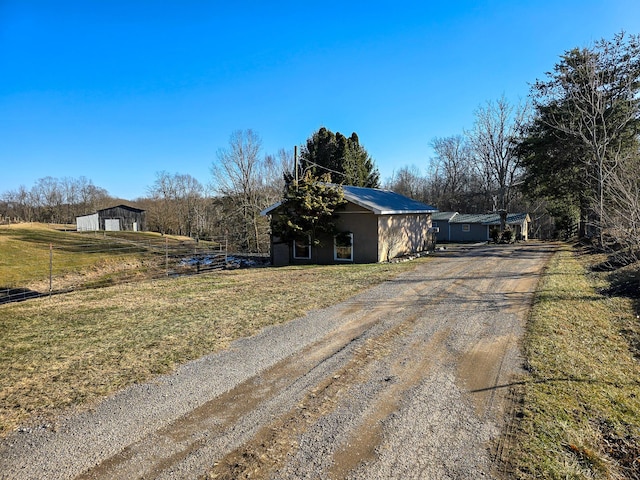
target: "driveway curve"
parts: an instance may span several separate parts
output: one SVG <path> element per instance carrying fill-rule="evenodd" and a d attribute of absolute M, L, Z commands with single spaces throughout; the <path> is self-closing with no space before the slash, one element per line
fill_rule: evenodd
<path fill-rule="evenodd" d="M 104 400 L 90 411 L 66 415 L 53 424 L 21 430 L 0 443 L 0 479 L 262 478 L 267 479 L 401 479 L 497 478 L 509 412 L 508 386 L 522 366 L 519 345 L 535 289 L 543 268 L 554 249 L 553 245 L 533 242 L 507 246 L 485 246 L 439 252 L 435 258 L 416 262 L 416 269 L 339 304 L 279 326 L 267 328 L 258 335 L 234 342 L 228 350 L 185 365 L 172 374 L 143 385 L 136 385 Z"/>

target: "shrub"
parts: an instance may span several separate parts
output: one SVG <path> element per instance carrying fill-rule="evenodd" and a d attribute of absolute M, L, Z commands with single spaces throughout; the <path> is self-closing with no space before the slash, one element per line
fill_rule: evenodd
<path fill-rule="evenodd" d="M 502 232 L 500 240 L 501 243 L 513 243 L 515 239 L 515 232 L 508 228 Z"/>

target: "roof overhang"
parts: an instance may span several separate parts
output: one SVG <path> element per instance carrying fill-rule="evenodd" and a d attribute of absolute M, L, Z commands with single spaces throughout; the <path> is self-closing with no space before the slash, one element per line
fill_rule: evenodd
<path fill-rule="evenodd" d="M 278 208 L 284 202 L 280 201 L 268 207 L 260 212 L 260 215 L 265 216 L 269 215 L 274 210 Z"/>

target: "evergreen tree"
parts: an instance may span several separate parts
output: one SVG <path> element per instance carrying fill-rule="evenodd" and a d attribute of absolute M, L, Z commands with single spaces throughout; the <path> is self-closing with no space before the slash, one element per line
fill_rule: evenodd
<path fill-rule="evenodd" d="M 335 133 L 322 127 L 311 136 L 301 150 L 301 167 L 305 170 L 309 170 L 316 174 L 330 173 L 336 182 L 342 184 L 376 188 L 380 187 L 379 173 L 372 159 L 364 147 L 360 145 L 358 136 L 354 132 L 349 138 L 339 132 Z"/>
<path fill-rule="evenodd" d="M 612 41 L 600 40 L 591 48 L 574 49 L 566 52 L 545 81 L 539 81 L 534 85 L 532 94 L 537 112 L 532 135 L 528 140 L 531 156 L 527 161 L 529 183 L 535 178 L 538 186 L 550 192 L 559 185 L 556 171 L 569 176 L 586 194 L 587 202 L 580 204 L 583 219 L 602 246 L 604 242 L 603 230 L 607 228 L 608 200 L 615 192 L 608 179 L 618 176 L 620 167 L 631 158 L 637 158 L 640 121 L 640 37 L 620 33 Z"/>
<path fill-rule="evenodd" d="M 288 174 L 285 179 L 287 183 L 285 189 L 283 201 L 278 210 L 278 215 L 273 224 L 273 233 L 284 241 L 288 241 L 310 237 L 313 245 L 320 245 L 320 237 L 324 234 L 332 236 L 337 233 L 335 222 L 334 210 L 345 203 L 343 192 L 341 188 L 331 183 L 330 174 L 325 174 L 317 178 L 308 170 L 297 184 Z"/>

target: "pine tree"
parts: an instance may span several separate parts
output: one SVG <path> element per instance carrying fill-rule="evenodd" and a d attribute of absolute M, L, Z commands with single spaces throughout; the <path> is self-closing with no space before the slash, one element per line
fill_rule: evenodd
<path fill-rule="evenodd" d="M 309 138 L 301 150 L 301 165 L 303 169 L 311 171 L 315 174 L 331 173 L 336 182 L 343 184 L 375 188 L 379 188 L 379 174 L 373 160 L 364 147 L 360 145 L 358 135 L 354 132 L 349 138 L 338 132 L 334 134 L 323 126 Z"/>
<path fill-rule="evenodd" d="M 325 174 L 319 177 L 314 176 L 311 171 L 307 171 L 301 180 L 296 183 L 290 176 L 286 177 L 287 183 L 283 200 L 278 210 L 278 215 L 273 224 L 273 233 L 284 241 L 288 241 L 310 237 L 312 245 L 319 245 L 323 234 L 331 236 L 337 234 L 334 212 L 337 207 L 345 203 L 343 192 L 341 188 L 331 183 L 331 178 L 329 174 Z"/>

